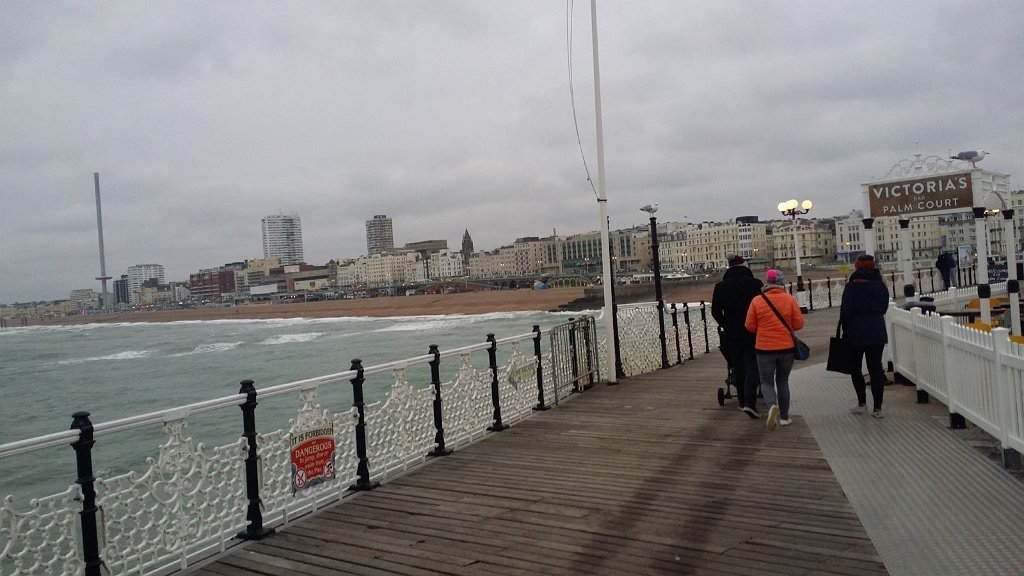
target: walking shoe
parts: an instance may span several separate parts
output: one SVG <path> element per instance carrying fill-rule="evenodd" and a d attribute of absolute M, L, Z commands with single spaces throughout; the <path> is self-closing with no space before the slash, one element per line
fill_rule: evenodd
<path fill-rule="evenodd" d="M 880 410 L 874 410 L 871 414 L 872 417 L 877 419 L 884 418 L 884 416 L 883 412 L 879 409 Z"/>
<path fill-rule="evenodd" d="M 782 426 L 788 426 L 792 424 L 792 419 L 786 418 L 779 420 L 779 425 Z"/>
<path fill-rule="evenodd" d="M 750 407 L 742 407 L 741 410 L 745 413 L 752 419 L 759 419 L 760 415 L 754 408 Z"/>
<path fill-rule="evenodd" d="M 779 417 L 779 409 L 778 405 L 772 405 L 769 410 L 767 420 L 767 428 L 769 431 L 774 430 L 778 423 Z"/>
<path fill-rule="evenodd" d="M 858 405 L 850 409 L 850 413 L 857 414 L 864 414 L 866 411 L 866 406 L 864 405 Z"/>

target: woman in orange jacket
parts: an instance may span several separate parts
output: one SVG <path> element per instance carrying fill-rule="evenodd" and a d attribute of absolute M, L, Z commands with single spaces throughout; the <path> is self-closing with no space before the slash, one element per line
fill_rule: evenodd
<path fill-rule="evenodd" d="M 770 269 L 766 273 L 766 284 L 761 295 L 752 299 L 746 315 L 745 328 L 755 334 L 755 350 L 763 398 L 769 409 L 768 413 L 767 428 L 772 431 L 777 425 L 787 426 L 792 423 L 789 412 L 790 403 L 789 377 L 794 361 L 795 346 L 791 331 L 800 330 L 805 323 L 797 301 L 785 291 L 783 275 L 780 270 Z M 785 322 L 783 323 L 769 304 L 768 299 Z"/>

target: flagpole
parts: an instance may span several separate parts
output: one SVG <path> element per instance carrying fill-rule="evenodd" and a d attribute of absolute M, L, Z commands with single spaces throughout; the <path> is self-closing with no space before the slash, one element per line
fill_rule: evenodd
<path fill-rule="evenodd" d="M 599 220 L 602 254 L 603 282 L 603 294 L 604 304 L 602 316 L 605 331 L 607 378 L 609 384 L 617 383 L 615 369 L 614 324 L 612 300 L 612 278 L 608 221 L 607 196 L 605 182 L 603 132 L 599 63 L 596 0 L 591 0 L 592 40 L 594 76 L 597 153 L 598 200 L 600 216 Z"/>

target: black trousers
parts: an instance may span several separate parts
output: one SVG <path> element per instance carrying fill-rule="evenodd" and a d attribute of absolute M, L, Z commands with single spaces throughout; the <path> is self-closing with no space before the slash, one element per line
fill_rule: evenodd
<path fill-rule="evenodd" d="M 862 347 L 856 347 L 858 351 L 858 366 L 862 361 L 866 361 L 869 374 L 874 410 L 881 409 L 886 378 L 882 365 L 882 356 L 884 344 Z M 862 372 L 859 368 L 850 376 L 857 395 L 858 404 L 866 405 L 866 384 Z"/>
<path fill-rule="evenodd" d="M 757 392 L 759 385 L 759 376 L 754 346 L 728 340 L 725 344 L 729 355 L 729 360 L 737 393 L 738 406 L 756 408 Z"/>

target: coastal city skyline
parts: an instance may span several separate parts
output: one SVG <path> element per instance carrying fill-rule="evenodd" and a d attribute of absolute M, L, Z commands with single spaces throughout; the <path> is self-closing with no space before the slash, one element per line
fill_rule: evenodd
<path fill-rule="evenodd" d="M 89 6 L 49 0 L 8 5 L 0 27 L 0 146 L 0 303 L 64 299 L 73 288 L 98 288 L 99 269 L 92 173 L 101 173 L 107 275 L 117 277 L 133 264 L 160 263 L 169 279 L 261 254 L 258 219 L 273 213 L 302 215 L 306 261 L 321 263 L 364 253 L 366 219 L 385 213 L 395 220 L 395 244 L 443 237 L 454 250 L 468 228 L 478 249 L 499 247 L 521 236 L 579 233 L 599 228 L 590 6 L 529 0 L 513 3 L 448 2 L 318 6 L 304 10 L 231 1 L 214 5 L 164 2 Z M 979 168 L 1010 174 L 1014 190 L 1024 169 L 1023 45 L 1017 38 L 1024 5 L 1006 0 L 976 6 L 943 0 L 922 7 L 919 3 L 863 2 L 840 9 L 807 0 L 754 6 L 743 2 L 699 3 L 643 0 L 633 3 L 598 2 L 608 212 L 613 229 L 645 224 L 641 206 L 659 201 L 661 221 L 725 221 L 744 214 L 773 219 L 777 203 L 792 198 L 813 200 L 815 217 L 838 216 L 861 207 L 860 186 L 914 155 L 947 157 L 963 150 L 988 150 Z"/>
<path fill-rule="evenodd" d="M 118 302 L 135 304 L 141 285 L 151 279 L 162 285 L 169 282 L 188 285 L 190 276 L 200 272 L 216 270 L 233 263 L 261 262 L 260 255 L 252 255 L 218 263 L 204 263 L 195 265 L 179 278 L 165 273 L 163 265 L 157 262 L 132 264 L 122 271 L 112 269 L 111 304 Z M 310 262 L 302 259 L 303 247 L 301 214 L 269 215 L 259 219 L 263 248 L 262 259 L 272 259 L 276 266 L 296 265 L 325 266 L 327 262 Z M 403 250 L 401 245 L 430 244 L 435 242 L 427 239 L 410 240 L 396 245 L 393 238 L 393 220 L 386 215 L 378 214 L 366 220 L 366 248 L 365 253 L 332 258 L 335 262 L 344 262 Z M 5 305 L 42 301 L 68 300 L 67 294 L 85 294 L 95 292 L 94 296 L 101 295 L 99 278 L 83 279 L 82 285 L 69 286 L 62 297 L 8 302 L 0 302 Z M 538 238 L 587 236 L 598 233 L 596 229 L 568 231 L 543 235 L 518 235 L 503 242 L 498 246 L 479 248 L 475 250 L 487 252 L 510 246 L 519 238 Z M 705 220 L 690 222 L 688 218 L 686 222 L 660 221 L 661 226 L 698 225 L 720 225 L 724 223 Z M 465 229 L 461 244 L 449 243 L 448 251 L 455 253 L 465 248 L 467 239 L 473 245 L 471 230 Z M 635 228 L 642 237 L 648 234 L 649 222 L 614 230 L 618 232 Z M 790 219 L 778 215 L 765 219 L 764 223 L 785 224 Z M 808 223 L 848 216 L 848 215 L 822 217 L 807 217 Z M 117 295 L 119 281 L 124 282 L 123 295 Z"/>

